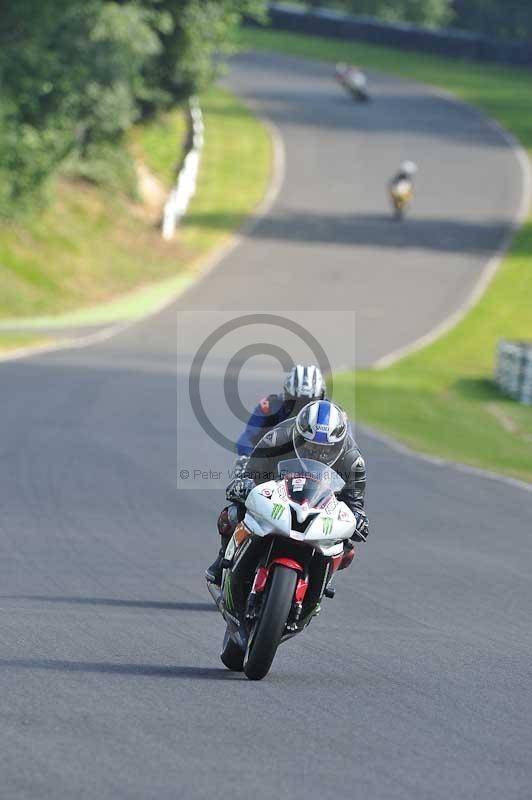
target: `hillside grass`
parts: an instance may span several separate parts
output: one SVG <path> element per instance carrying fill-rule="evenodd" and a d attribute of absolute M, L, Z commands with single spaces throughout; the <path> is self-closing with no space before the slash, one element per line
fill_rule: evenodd
<path fill-rule="evenodd" d="M 56 188 L 54 202 L 39 214 L 20 222 L 0 226 L 0 320 L 57 314 L 115 298 L 130 290 L 194 270 L 199 260 L 214 247 L 221 243 L 258 204 L 263 195 L 270 177 L 272 157 L 270 138 L 265 128 L 234 94 L 220 88 L 213 88 L 200 98 L 205 120 L 205 141 L 196 194 L 191 203 L 189 213 L 179 228 L 173 242 L 163 242 L 160 233 L 160 211 L 123 193 L 109 191 L 86 182 L 61 179 Z M 166 190 L 172 185 L 181 155 L 185 126 L 182 112 L 178 109 L 131 131 L 128 144 L 135 158 L 142 161 Z"/>
<path fill-rule="evenodd" d="M 378 428 L 418 450 L 507 474 L 532 482 L 532 407 L 521 406 L 501 395 L 492 381 L 496 342 L 501 337 L 532 340 L 532 219 L 529 219 L 514 239 L 512 246 L 494 280 L 478 304 L 458 326 L 431 345 L 382 371 L 366 370 L 336 376 L 335 395 L 357 419 Z M 527 70 L 447 59 L 385 47 L 262 30 L 244 29 L 242 40 L 249 47 L 333 62 L 348 61 L 366 68 L 421 81 L 450 91 L 481 109 L 514 134 L 532 155 L 532 74 Z M 356 408 L 352 407 L 353 394 L 356 398 Z"/>
<path fill-rule="evenodd" d="M 12 332 L 0 332 L 0 357 L 3 353 L 30 347 L 53 344 L 54 338 L 42 335 L 28 334 Z"/>

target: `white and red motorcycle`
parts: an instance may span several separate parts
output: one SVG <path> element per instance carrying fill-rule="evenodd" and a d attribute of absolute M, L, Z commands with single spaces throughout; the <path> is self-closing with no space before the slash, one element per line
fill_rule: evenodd
<path fill-rule="evenodd" d="M 264 483 L 252 489 L 246 501 L 246 513 L 243 521 L 238 524 L 225 552 L 221 587 L 208 583 L 208 587 L 227 624 L 221 655 L 222 662 L 231 670 L 243 671 L 249 679 L 260 680 L 268 673 L 280 643 L 301 632 L 320 611 L 323 596 L 335 596 L 329 581 L 343 560 L 344 541 L 350 538 L 356 529 L 356 520 L 350 509 L 335 496 L 345 486 L 342 478 L 331 468 L 310 459 L 290 459 L 278 463 L 279 479 Z"/>
<path fill-rule="evenodd" d="M 356 102 L 368 102 L 370 99 L 366 76 L 362 71 L 355 67 L 347 64 L 339 63 L 335 69 L 335 75 L 338 82 L 350 95 Z"/>

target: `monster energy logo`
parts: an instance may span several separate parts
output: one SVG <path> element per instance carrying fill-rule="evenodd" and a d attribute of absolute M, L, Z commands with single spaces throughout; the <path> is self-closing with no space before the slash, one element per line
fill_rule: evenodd
<path fill-rule="evenodd" d="M 284 511 L 284 507 L 283 505 L 278 503 L 274 503 L 272 507 L 271 514 L 272 519 L 277 520 L 281 518 Z"/>
<path fill-rule="evenodd" d="M 330 517 L 324 517 L 322 521 L 323 527 L 323 531 L 324 535 L 328 535 L 332 532 L 333 526 L 333 519 Z"/>
<path fill-rule="evenodd" d="M 224 587 L 224 592 L 226 605 L 228 609 L 233 609 L 233 602 L 231 582 L 231 574 L 227 572 Z"/>

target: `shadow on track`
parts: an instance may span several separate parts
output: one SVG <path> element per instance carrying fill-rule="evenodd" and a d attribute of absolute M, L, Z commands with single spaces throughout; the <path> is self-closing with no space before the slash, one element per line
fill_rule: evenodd
<path fill-rule="evenodd" d="M 502 220 L 493 219 L 480 222 L 459 219 L 415 217 L 415 205 L 411 214 L 400 224 L 393 220 L 391 213 L 357 214 L 337 215 L 282 209 L 259 222 L 248 235 L 254 239 L 258 239 L 339 245 L 356 245 L 396 249 L 413 248 L 436 252 L 485 254 L 493 253 L 507 232 L 507 224 Z M 218 228 L 224 222 L 220 215 L 196 212 L 189 215 L 187 224 L 194 224 L 209 228 Z"/>
<path fill-rule="evenodd" d="M 0 600 L 24 600 L 49 603 L 104 606 L 149 609 L 181 611 L 218 611 L 214 603 L 204 602 L 176 602 L 132 600 L 98 597 L 54 596 L 28 595 L 1 595 Z"/>
<path fill-rule="evenodd" d="M 508 146 L 503 137 L 491 127 L 477 110 L 435 94 L 418 84 L 368 71 L 372 102 L 362 106 L 353 102 L 333 77 L 334 66 L 295 57 L 253 52 L 237 54 L 231 61 L 248 75 L 255 75 L 253 99 L 260 104 L 262 112 L 279 124 L 318 129 L 353 132 L 362 131 L 370 135 L 377 133 L 396 137 L 398 132 L 474 146 L 502 148 Z M 262 79 L 265 70 L 276 78 L 275 87 L 264 83 Z M 231 108 L 220 113 L 238 113 Z M 231 84 L 237 83 L 238 71 Z"/>
<path fill-rule="evenodd" d="M 400 133 L 455 142 L 471 146 L 500 148 L 508 146 L 502 136 L 489 126 L 479 113 L 464 106 L 456 105 L 436 97 L 403 91 L 396 94 L 387 93 L 374 87 L 369 104 L 357 104 L 346 95 L 336 94 L 336 86 L 331 84 L 331 88 L 319 91 L 298 89 L 293 91 L 278 89 L 274 91 L 262 90 L 255 91 L 254 98 L 266 111 L 266 116 L 272 118 L 279 125 L 288 125 L 332 131 L 361 132 L 371 136 L 376 134 L 396 136 Z M 316 108 L 322 110 L 318 115 Z"/>
<path fill-rule="evenodd" d="M 169 665 L 97 662 L 72 661 L 49 659 L 0 659 L 0 669 L 15 669 L 56 671 L 80 673 L 114 674 L 147 677 L 205 679 L 206 680 L 238 680 L 243 679 L 241 673 L 235 673 L 222 668 Z"/>

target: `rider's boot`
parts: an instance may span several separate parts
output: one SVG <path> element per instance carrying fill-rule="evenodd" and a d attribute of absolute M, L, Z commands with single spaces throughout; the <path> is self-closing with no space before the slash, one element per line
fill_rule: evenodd
<path fill-rule="evenodd" d="M 217 557 L 213 563 L 209 566 L 205 572 L 205 577 L 207 581 L 215 584 L 220 585 L 222 576 L 222 564 L 226 548 L 238 521 L 238 509 L 233 503 L 222 510 L 219 516 L 217 525 L 221 540 L 221 546 Z"/>
<path fill-rule="evenodd" d="M 222 574 L 222 564 L 228 541 L 226 537 L 221 537 L 221 546 L 217 557 L 213 563 L 205 570 L 205 577 L 208 582 L 213 583 L 219 586 L 221 584 Z"/>
<path fill-rule="evenodd" d="M 338 568 L 338 571 L 348 568 L 352 563 L 355 557 L 356 552 L 355 549 L 355 545 L 351 539 L 344 541 L 344 550 L 342 560 Z M 335 589 L 332 584 L 334 577 L 334 573 L 328 582 L 324 592 L 325 597 L 333 599 L 335 595 Z"/>

